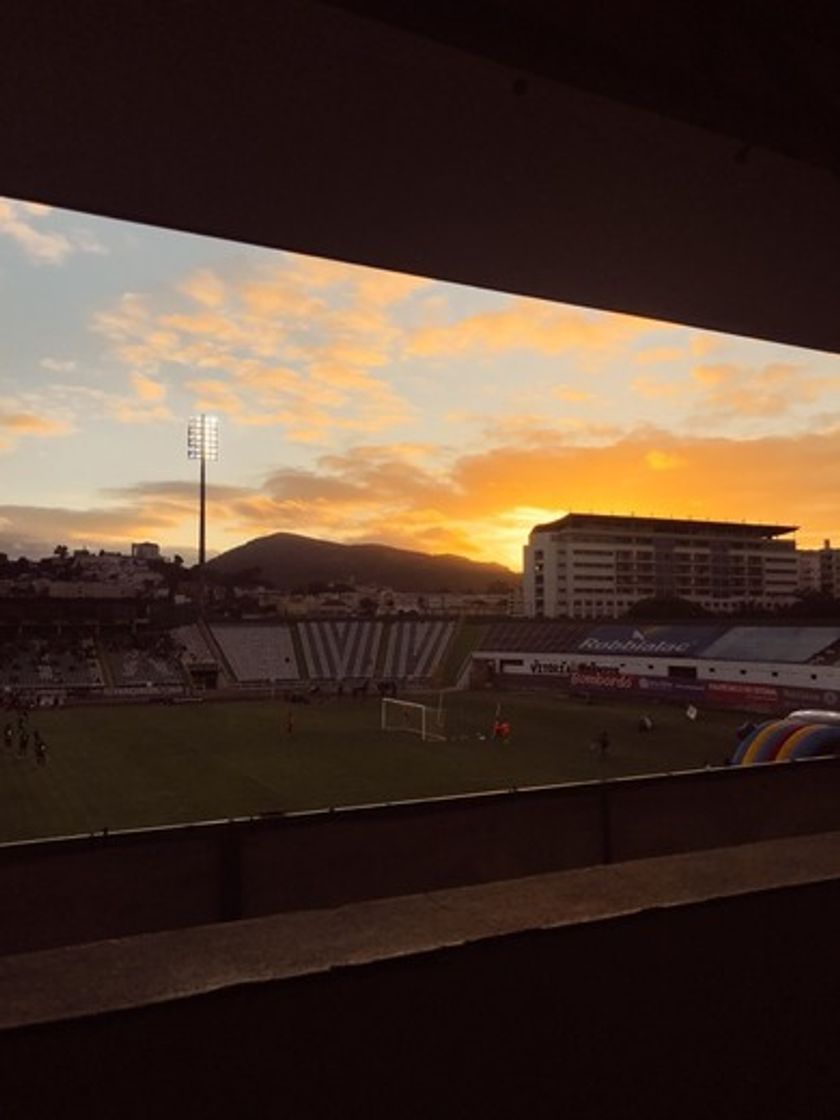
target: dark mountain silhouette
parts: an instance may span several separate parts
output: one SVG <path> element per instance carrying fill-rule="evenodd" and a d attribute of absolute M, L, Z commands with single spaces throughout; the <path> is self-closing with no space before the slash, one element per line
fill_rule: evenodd
<path fill-rule="evenodd" d="M 226 582 L 259 583 L 281 590 L 297 590 L 313 584 L 339 583 L 391 588 L 396 591 L 429 592 L 442 591 L 486 593 L 490 590 L 502 591 L 502 584 L 512 588 L 519 577 L 502 565 L 476 562 L 455 555 L 432 555 L 375 544 L 345 545 L 289 533 L 278 532 L 249 542 L 220 555 L 207 562 L 208 578 Z"/>

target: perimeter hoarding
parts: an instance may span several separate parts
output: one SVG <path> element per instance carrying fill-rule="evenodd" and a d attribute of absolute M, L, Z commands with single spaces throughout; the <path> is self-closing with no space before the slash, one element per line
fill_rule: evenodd
<path fill-rule="evenodd" d="M 840 703 L 840 694 L 830 690 L 739 682 L 688 680 L 628 673 L 607 667 L 579 666 L 562 657 L 531 656 L 502 664 L 500 678 L 516 682 L 516 686 L 552 686 L 586 694 L 640 699 L 646 697 L 658 701 L 701 704 L 709 707 L 738 709 L 757 712 L 785 713 L 792 708 L 805 706 L 833 709 Z"/>
<path fill-rule="evenodd" d="M 603 671 L 572 672 L 568 681 L 574 691 L 639 697 L 643 696 L 679 703 L 703 704 L 710 707 L 729 707 L 754 711 L 776 712 L 781 702 L 780 688 L 773 686 L 718 682 L 677 680 L 668 678 L 643 676 Z"/>

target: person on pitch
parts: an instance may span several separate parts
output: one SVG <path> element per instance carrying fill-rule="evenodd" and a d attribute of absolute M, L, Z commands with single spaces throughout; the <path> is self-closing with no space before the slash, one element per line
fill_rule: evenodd
<path fill-rule="evenodd" d="M 509 721 L 502 717 L 498 717 L 494 723 L 493 738 L 505 742 L 509 740 L 511 729 Z"/>

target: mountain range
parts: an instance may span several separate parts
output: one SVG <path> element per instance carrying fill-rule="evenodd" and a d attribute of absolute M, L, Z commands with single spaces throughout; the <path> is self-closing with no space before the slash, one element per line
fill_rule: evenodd
<path fill-rule="evenodd" d="M 246 583 L 259 583 L 280 590 L 300 590 L 315 584 L 349 584 L 364 587 L 386 587 L 396 591 L 430 593 L 443 591 L 485 593 L 515 586 L 519 576 L 500 564 L 475 562 L 456 555 L 433 555 L 376 544 L 341 544 L 289 533 L 279 532 L 255 539 L 221 554 L 207 562 L 208 578 Z"/>

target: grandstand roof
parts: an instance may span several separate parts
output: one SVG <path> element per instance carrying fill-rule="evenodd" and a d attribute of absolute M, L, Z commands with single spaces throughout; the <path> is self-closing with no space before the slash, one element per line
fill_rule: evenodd
<path fill-rule="evenodd" d="M 796 531 L 797 526 L 689 519 L 570 513 L 552 522 L 538 525 L 531 530 L 531 534 L 566 529 L 626 528 L 648 532 L 665 531 L 677 533 L 698 532 L 729 535 L 736 531 L 739 535 L 761 538 L 769 538 Z"/>

